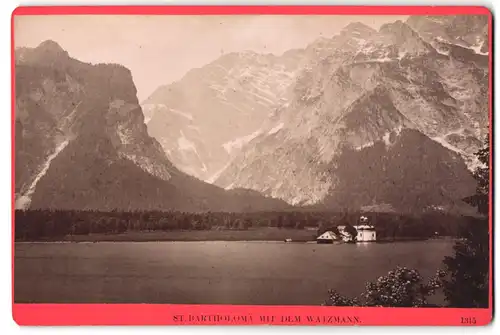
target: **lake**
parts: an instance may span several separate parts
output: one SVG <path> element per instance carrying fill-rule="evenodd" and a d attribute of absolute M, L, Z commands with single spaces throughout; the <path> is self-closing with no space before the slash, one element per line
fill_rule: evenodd
<path fill-rule="evenodd" d="M 190 304 L 244 304 L 267 305 L 320 305 L 328 296 L 328 289 L 335 289 L 342 294 L 352 296 L 363 292 L 366 281 L 373 281 L 399 265 L 417 269 L 426 278 L 434 274 L 445 256 L 452 254 L 453 240 L 431 240 L 410 242 L 324 245 L 307 243 L 257 242 L 111 242 L 85 243 L 15 243 L 15 273 L 14 293 L 16 302 L 61 303 L 167 303 Z"/>

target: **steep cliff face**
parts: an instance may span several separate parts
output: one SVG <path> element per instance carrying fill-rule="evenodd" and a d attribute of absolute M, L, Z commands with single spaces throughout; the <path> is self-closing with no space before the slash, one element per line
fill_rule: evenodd
<path fill-rule="evenodd" d="M 286 99 L 286 95 L 301 59 L 301 51 L 290 51 L 279 57 L 272 55 L 262 55 L 251 52 L 230 53 L 201 68 L 192 70 L 179 81 L 159 88 L 142 104 L 147 120 L 149 134 L 158 140 L 169 158 L 179 169 L 204 180 L 208 180 L 236 153 L 250 140 L 275 108 Z"/>
<path fill-rule="evenodd" d="M 469 48 L 480 54 L 489 54 L 488 23 L 488 16 L 484 15 L 461 15 L 459 16 L 412 16 L 405 22 L 425 39 L 431 43 L 442 41 L 451 44 Z"/>
<path fill-rule="evenodd" d="M 473 154 L 479 147 L 481 138 L 487 134 L 489 102 L 487 57 L 466 48 L 441 42 L 449 51 L 437 50 L 406 24 L 399 22 L 383 25 L 378 32 L 359 24 L 351 25 L 330 40 L 322 39 L 319 46 L 311 45 L 309 49 L 318 51 L 299 75 L 293 87 L 293 94 L 288 103 L 283 105 L 275 119 L 233 159 L 219 175 L 215 183 L 226 188 L 239 187 L 250 188 L 295 204 L 315 204 L 327 202 L 331 205 L 340 205 L 342 199 L 358 206 L 373 205 L 373 197 L 355 197 L 346 185 L 372 195 L 372 188 L 384 189 L 388 192 L 375 201 L 389 201 L 395 208 L 408 209 L 411 201 L 416 208 L 424 205 L 425 196 L 436 205 L 460 200 L 460 196 L 468 192 L 473 192 L 474 182 L 463 160 L 471 170 L 476 164 Z M 386 180 L 397 180 L 398 186 L 392 188 L 392 196 L 381 184 L 383 180 L 360 166 L 370 167 L 372 163 L 364 153 L 375 152 L 382 157 L 370 159 L 385 162 L 382 168 L 388 170 Z M 419 192 L 414 193 L 407 190 L 409 198 L 404 200 L 397 196 L 403 189 L 412 187 L 410 182 L 397 179 L 400 173 L 409 175 Z M 393 153 L 395 143 L 404 148 L 413 163 L 402 166 L 397 155 Z M 420 187 L 422 180 L 447 180 L 446 173 L 454 180 L 434 188 L 428 183 Z M 446 189 L 451 182 L 461 186 L 461 192 L 439 193 L 441 186 Z M 345 167 L 360 168 L 365 178 L 348 174 Z M 435 158 L 431 168 L 427 168 L 429 154 Z M 379 146 L 386 146 L 387 150 L 381 150 Z M 373 178 L 371 183 L 364 182 Z"/>
<path fill-rule="evenodd" d="M 158 143 L 148 136 L 142 113 L 136 97 L 136 90 L 129 70 L 119 65 L 108 64 L 90 65 L 74 60 L 55 42 L 48 41 L 33 49 L 22 49 L 16 56 L 16 145 L 16 189 L 19 207 L 48 205 L 58 207 L 78 205 L 84 208 L 88 205 L 84 197 L 70 196 L 62 191 L 77 185 L 81 178 L 83 183 L 78 187 L 87 187 L 86 183 L 101 180 L 97 172 L 102 164 L 111 172 L 116 162 L 129 161 L 137 170 L 134 176 L 120 175 L 121 169 L 117 168 L 110 182 L 133 177 L 138 178 L 149 175 L 164 181 L 170 180 L 172 166 L 165 157 Z M 108 199 L 111 206 L 114 199 Z M 99 201 L 99 197 L 94 197 L 94 201 Z"/>
<path fill-rule="evenodd" d="M 15 173 L 16 205 L 21 208 L 29 206 L 33 194 L 40 179 L 45 175 L 53 159 L 66 147 L 71 131 L 72 122 L 84 96 L 82 85 L 76 80 L 68 75 L 64 69 L 69 61 L 69 55 L 54 42 L 48 41 L 43 43 L 37 49 L 18 49 L 16 53 L 16 70 L 15 87 L 16 91 L 15 112 L 15 152 L 16 166 Z M 60 62 L 60 69 L 54 66 L 54 62 Z"/>
<path fill-rule="evenodd" d="M 16 208 L 96 209 L 150 209 L 203 211 L 208 210 L 222 210 L 237 211 L 244 207 L 281 205 L 285 203 L 251 195 L 252 203 L 248 204 L 249 198 L 242 196 L 236 197 L 215 186 L 206 184 L 181 172 L 170 163 L 159 143 L 148 135 L 143 114 L 136 97 L 136 91 L 130 71 L 122 66 L 113 64 L 86 64 L 73 59 L 53 41 L 46 41 L 36 48 L 18 50 L 16 60 Z"/>

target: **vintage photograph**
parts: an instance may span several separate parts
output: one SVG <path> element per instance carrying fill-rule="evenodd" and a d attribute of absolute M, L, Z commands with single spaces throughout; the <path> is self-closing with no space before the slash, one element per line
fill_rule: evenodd
<path fill-rule="evenodd" d="M 15 145 L 14 303 L 127 303 L 232 305 L 490 308 L 490 62 L 489 15 L 398 16 L 391 15 L 14 15 Z"/>

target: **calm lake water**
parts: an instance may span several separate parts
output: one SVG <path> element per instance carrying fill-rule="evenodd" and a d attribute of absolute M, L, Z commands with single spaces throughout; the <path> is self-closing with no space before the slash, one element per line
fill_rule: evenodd
<path fill-rule="evenodd" d="M 426 277 L 433 275 L 445 256 L 452 253 L 453 241 L 432 240 L 413 242 L 327 245 L 271 242 L 173 242 L 31 243 L 17 243 L 15 247 L 15 282 L 15 302 L 128 303 L 235 304 L 284 305 L 320 305 L 327 296 L 328 289 L 335 289 L 345 295 L 356 295 L 362 292 L 367 281 L 373 281 L 398 265 L 416 268 Z"/>

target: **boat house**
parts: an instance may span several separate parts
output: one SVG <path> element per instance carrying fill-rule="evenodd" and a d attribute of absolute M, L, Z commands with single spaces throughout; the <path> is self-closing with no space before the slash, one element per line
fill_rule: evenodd
<path fill-rule="evenodd" d="M 331 231 L 327 231 L 317 237 L 317 243 L 320 243 L 333 244 L 334 241 L 338 239 L 337 238 L 335 234 Z"/>

